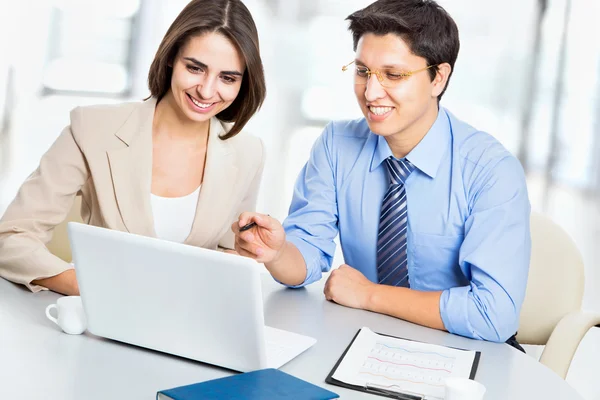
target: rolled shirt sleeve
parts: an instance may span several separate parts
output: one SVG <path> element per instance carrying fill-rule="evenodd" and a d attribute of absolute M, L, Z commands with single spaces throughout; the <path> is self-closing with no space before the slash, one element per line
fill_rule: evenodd
<path fill-rule="evenodd" d="M 338 233 L 338 218 L 335 179 L 335 170 L 330 151 L 333 139 L 333 125 L 329 124 L 313 146 L 309 160 L 301 171 L 295 185 L 293 196 L 288 216 L 283 224 L 287 236 L 287 240 L 296 246 L 303 256 L 307 267 L 307 275 L 305 280 L 302 284 L 289 287 L 300 287 L 319 280 L 323 272 L 330 271 L 336 247 L 334 239 Z"/>
<path fill-rule="evenodd" d="M 444 290 L 440 299 L 440 312 L 444 325 L 449 332 L 476 339 L 498 342 L 504 342 L 518 330 L 520 310 L 524 299 L 529 267 L 531 243 L 529 226 L 530 208 L 523 169 L 515 157 L 506 157 L 500 161 L 481 182 L 471 187 L 471 212 L 465 223 L 465 238 L 459 251 L 459 261 L 461 269 L 470 282 L 469 286 L 457 287 Z"/>

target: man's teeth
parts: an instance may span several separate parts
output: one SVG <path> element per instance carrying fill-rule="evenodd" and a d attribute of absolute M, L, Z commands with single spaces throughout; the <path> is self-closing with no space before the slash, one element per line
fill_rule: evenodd
<path fill-rule="evenodd" d="M 369 108 L 372 113 L 376 115 L 382 115 L 392 110 L 393 107 L 375 107 L 371 106 Z"/>
<path fill-rule="evenodd" d="M 207 103 L 209 104 L 201 103 L 199 102 L 192 97 L 190 96 L 191 99 L 193 103 L 197 106 L 201 108 L 207 108 L 214 104 L 215 103 Z"/>

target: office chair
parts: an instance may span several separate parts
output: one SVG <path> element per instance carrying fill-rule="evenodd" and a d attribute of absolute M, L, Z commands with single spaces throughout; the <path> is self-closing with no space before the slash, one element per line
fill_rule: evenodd
<path fill-rule="evenodd" d="M 72 262 L 72 257 L 67 231 L 67 223 L 72 221 L 79 222 L 83 222 L 80 215 L 81 205 L 81 196 L 76 196 L 74 203 L 65 220 L 54 229 L 52 240 L 47 245 L 50 252 L 63 260 L 67 262 Z"/>
<path fill-rule="evenodd" d="M 529 274 L 525 298 L 521 312 L 517 340 L 523 344 L 545 345 L 540 361 L 564 379 L 567 373 L 574 355 L 582 339 L 590 328 L 600 323 L 600 315 L 581 311 L 584 288 L 584 266 L 582 256 L 573 241 L 561 227 L 548 218 L 538 213 L 532 212 L 531 219 L 531 230 L 532 248 Z"/>

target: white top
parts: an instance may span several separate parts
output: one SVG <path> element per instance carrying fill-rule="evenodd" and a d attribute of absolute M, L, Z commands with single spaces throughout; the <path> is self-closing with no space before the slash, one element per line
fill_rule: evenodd
<path fill-rule="evenodd" d="M 151 193 L 151 202 L 153 214 L 155 231 L 158 238 L 179 243 L 183 243 L 190 234 L 196 211 L 200 188 L 200 185 L 196 190 L 188 195 L 181 197 L 172 198 L 160 197 Z"/>

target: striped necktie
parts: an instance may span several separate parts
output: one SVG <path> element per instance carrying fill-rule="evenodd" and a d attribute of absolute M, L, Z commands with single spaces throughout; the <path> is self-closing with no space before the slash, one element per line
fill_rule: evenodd
<path fill-rule="evenodd" d="M 407 260 L 407 230 L 408 220 L 406 194 L 404 183 L 415 167 L 406 159 L 399 160 L 389 156 L 385 161 L 390 179 L 390 184 L 383 199 L 380 216 L 377 247 L 377 269 L 379 283 L 387 285 L 409 287 Z"/>

